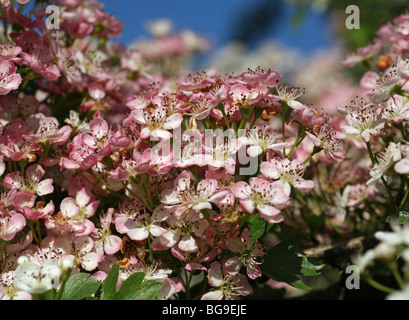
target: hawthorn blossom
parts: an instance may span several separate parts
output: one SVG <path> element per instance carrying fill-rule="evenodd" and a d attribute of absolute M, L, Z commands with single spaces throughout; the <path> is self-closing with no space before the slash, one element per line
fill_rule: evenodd
<path fill-rule="evenodd" d="M 177 178 L 174 183 L 174 189 L 167 189 L 162 192 L 162 199 L 161 201 L 170 212 L 174 213 L 179 217 L 188 213 L 192 210 L 197 212 L 206 209 L 211 209 L 211 203 L 219 200 L 227 194 L 227 190 L 219 190 L 218 183 L 216 180 L 210 179 L 201 180 L 197 185 L 198 186 L 191 185 L 191 178 L 187 171 L 183 171 Z"/>
<path fill-rule="evenodd" d="M 67 125 L 60 128 L 57 119 L 53 117 L 47 117 L 41 114 L 33 116 L 28 119 L 28 124 L 31 130 L 25 139 L 30 142 L 35 143 L 49 143 L 55 145 L 62 145 L 66 142 L 70 135 L 72 131 L 71 127 Z"/>
<path fill-rule="evenodd" d="M 229 300 L 237 298 L 237 297 L 250 295 L 253 291 L 253 288 L 249 284 L 246 277 L 242 274 L 238 273 L 233 275 L 227 274 L 223 274 L 221 266 L 219 262 L 213 262 L 209 270 L 208 275 L 208 279 L 211 286 L 217 288 L 217 290 L 211 291 L 205 294 L 201 297 L 201 300 L 220 300 L 224 299 Z"/>
<path fill-rule="evenodd" d="M 230 96 L 233 101 L 233 104 L 237 105 L 241 107 L 249 107 L 254 105 L 258 103 L 267 93 L 267 89 L 264 85 L 260 84 L 255 87 L 252 87 L 241 83 L 237 83 L 232 86 L 230 90 Z"/>
<path fill-rule="evenodd" d="M 11 172 L 5 176 L 3 183 L 4 187 L 8 189 L 17 189 L 21 191 L 28 191 L 39 196 L 43 196 L 51 193 L 54 191 L 53 182 L 52 178 L 41 180 L 45 174 L 45 171 L 40 165 L 36 164 L 28 167 L 25 172 L 24 177 L 22 175 L 20 171 Z"/>
<path fill-rule="evenodd" d="M 95 245 L 97 253 L 104 255 L 104 253 L 108 255 L 112 255 L 116 253 L 120 250 L 120 247 L 122 240 L 119 236 L 112 234 L 111 229 L 112 217 L 113 209 L 107 211 L 104 215 L 101 215 L 100 220 L 100 227 L 95 229 L 91 234 L 91 235 L 94 240 Z"/>
<path fill-rule="evenodd" d="M 135 110 L 131 112 L 131 116 L 135 121 L 143 126 L 141 133 L 141 138 L 144 139 L 151 137 L 156 141 L 163 140 L 161 141 L 168 140 L 173 136 L 168 130 L 179 128 L 183 120 L 182 114 L 178 113 L 173 114 L 169 116 L 167 114 L 167 110 L 162 107 L 158 107 L 151 111 L 147 110 Z"/>
<path fill-rule="evenodd" d="M 282 141 L 279 135 L 276 131 L 268 130 L 268 128 L 265 124 L 265 126 L 248 130 L 246 135 L 240 139 L 242 143 L 250 146 L 247 150 L 248 154 L 252 157 L 256 157 L 270 150 L 277 151 L 282 151 L 287 145 L 287 143 Z"/>
<path fill-rule="evenodd" d="M 218 136 L 218 132 L 216 130 L 215 132 L 206 137 L 204 149 L 204 158 L 205 164 L 209 166 L 211 169 L 216 170 L 223 168 L 230 174 L 233 175 L 236 169 L 237 162 L 236 159 L 236 155 L 242 145 L 240 139 L 223 139 L 224 136 Z"/>
<path fill-rule="evenodd" d="M 61 254 L 63 259 L 67 259 L 72 260 L 77 268 L 81 267 L 88 271 L 92 271 L 96 269 L 101 258 L 99 254 L 94 251 L 94 241 L 90 237 L 86 236 L 75 237 L 70 235 L 67 235 L 62 237 L 55 240 L 54 246 L 56 251 Z"/>
<path fill-rule="evenodd" d="M 288 84 L 284 84 L 282 85 L 277 87 L 277 95 L 275 96 L 279 101 L 283 101 L 284 102 L 290 107 L 295 110 L 304 109 L 305 105 L 300 102 L 295 99 L 297 99 L 305 93 L 305 89 L 304 89 L 297 87 L 292 86 Z"/>
<path fill-rule="evenodd" d="M 319 150 L 323 150 L 326 158 L 332 161 L 337 161 L 345 159 L 343 151 L 344 141 L 338 138 L 334 127 L 329 125 L 328 123 L 324 123 L 323 125 L 317 126 L 310 132 L 307 131 L 306 134 L 313 143 L 315 147 Z"/>
<path fill-rule="evenodd" d="M 369 142 L 371 136 L 377 136 L 384 127 L 385 120 L 381 118 L 379 114 L 375 111 L 371 104 L 361 100 L 360 104 L 353 110 L 347 114 L 345 118 L 347 125 L 343 127 L 344 134 L 353 135 L 360 135 L 365 142 Z"/>
<path fill-rule="evenodd" d="M 271 183 L 261 178 L 254 177 L 250 179 L 249 184 L 243 181 L 237 182 L 231 189 L 233 193 L 245 210 L 247 212 L 251 214 L 255 213 L 256 209 L 259 212 L 261 217 L 270 223 L 278 223 L 284 220 L 283 216 L 280 214 L 282 209 L 288 206 L 289 202 L 288 194 L 285 192 L 283 184 L 278 181 Z"/>
<path fill-rule="evenodd" d="M 401 159 L 401 153 L 399 148 L 399 144 L 394 144 L 396 143 L 391 142 L 386 149 L 386 150 L 380 153 L 376 157 L 376 162 L 370 170 L 371 179 L 368 180 L 366 184 L 371 185 L 377 182 L 386 172 L 392 165 Z"/>
<path fill-rule="evenodd" d="M 15 275 L 16 279 L 14 280 L 13 284 L 17 289 L 34 294 L 38 293 L 42 293 L 52 289 L 59 285 L 59 282 L 63 273 L 58 263 L 52 260 L 47 260 L 40 266 L 34 263 L 24 256 L 21 256 L 18 260 L 18 266 L 15 271 Z"/>
<path fill-rule="evenodd" d="M 254 70 L 250 69 L 249 68 L 247 72 L 243 72 L 241 75 L 242 80 L 247 84 L 250 85 L 257 86 L 258 82 L 264 85 L 269 88 L 277 86 L 280 82 L 282 77 L 278 72 L 271 70 L 264 70 L 259 67 Z"/>
<path fill-rule="evenodd" d="M 195 252 L 190 252 L 181 250 L 178 246 L 173 246 L 171 249 L 173 256 L 182 261 L 186 262 L 185 269 L 189 271 L 199 270 L 203 270 L 207 271 L 206 267 L 202 264 L 211 261 L 216 257 L 217 253 L 217 248 L 210 249 L 205 240 L 199 238 L 195 239 L 199 249 Z"/>
<path fill-rule="evenodd" d="M 8 271 L 4 272 L 1 274 L 0 283 L 0 300 L 32 300 L 32 295 L 28 292 L 20 290 L 14 286 L 15 275 L 15 271 L 13 269 L 12 271 Z"/>
<path fill-rule="evenodd" d="M 46 218 L 45 223 L 47 229 L 51 229 L 57 232 L 62 232 L 73 231 L 77 236 L 88 235 L 92 232 L 95 228 L 94 224 L 88 219 L 87 213 L 93 215 L 95 208 L 92 207 L 96 205 L 93 203 L 88 206 L 90 207 L 81 207 L 74 198 L 68 197 L 61 201 L 60 207 L 60 211 L 56 214 L 53 215 Z"/>
<path fill-rule="evenodd" d="M 11 241 L 15 236 L 19 232 L 26 226 L 26 220 L 24 216 L 14 211 L 7 212 L 6 213 L 4 209 L 0 209 L 0 238 L 6 241 Z"/>
<path fill-rule="evenodd" d="M 227 240 L 227 246 L 230 251 L 239 254 L 231 258 L 225 262 L 225 270 L 230 274 L 237 274 L 240 270 L 242 266 L 246 267 L 248 277 L 251 279 L 255 279 L 261 276 L 260 265 L 262 261 L 258 259 L 265 254 L 262 245 L 257 240 L 253 242 L 251 238 L 250 230 L 246 229 L 242 232 L 241 237 L 232 237 Z"/>
<path fill-rule="evenodd" d="M 18 89 L 22 81 L 22 78 L 20 74 L 15 73 L 17 69 L 15 65 L 8 61 L 1 58 L 0 59 L 0 95 L 5 95 L 9 93 L 10 93 L 10 91 Z"/>
<path fill-rule="evenodd" d="M 151 247 L 155 250 L 165 250 L 177 246 L 177 248 L 183 251 L 192 253 L 199 252 L 200 248 L 199 245 L 200 241 L 199 239 L 203 236 L 204 232 L 208 225 L 207 221 L 202 218 L 200 214 L 190 215 L 180 218 L 173 214 L 168 217 L 167 222 L 169 226 L 166 231 L 152 241 Z"/>
<path fill-rule="evenodd" d="M 384 102 L 385 107 L 382 111 L 382 118 L 386 119 L 394 123 L 399 123 L 403 121 L 408 119 L 409 115 L 409 99 L 399 95 L 394 95 L 390 98 Z"/>
<path fill-rule="evenodd" d="M 285 186 L 285 192 L 289 195 L 291 191 L 291 186 L 300 190 L 304 192 L 308 192 L 314 188 L 314 180 L 306 180 L 302 178 L 303 175 L 306 169 L 306 165 L 300 161 L 296 159 L 290 160 L 286 158 L 274 158 L 266 162 L 262 162 L 260 165 L 260 171 L 264 176 L 273 180 L 279 180 L 283 182 Z"/>
<path fill-rule="evenodd" d="M 147 239 L 151 235 L 154 237 L 158 237 L 167 231 L 166 229 L 162 228 L 159 224 L 163 218 L 160 218 L 157 213 L 159 211 L 156 211 L 151 215 L 145 212 L 137 214 L 134 219 L 125 219 L 116 218 L 116 228 L 118 232 L 123 233 L 128 235 L 131 240 L 141 241 Z"/>

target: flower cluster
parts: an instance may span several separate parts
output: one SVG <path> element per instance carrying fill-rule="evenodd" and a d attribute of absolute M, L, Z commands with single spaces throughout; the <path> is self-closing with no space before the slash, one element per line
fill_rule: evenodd
<path fill-rule="evenodd" d="M 122 22 L 104 12 L 101 4 L 93 0 L 75 1 L 53 1 L 61 11 L 60 29 L 47 28 L 47 8 L 39 2 L 25 15 L 21 9 L 29 1 L 2 3 L 1 19 L 13 27 L 2 30 L 9 43 L 0 46 L 0 174 L 1 178 L 0 215 L 0 299 L 31 299 L 46 291 L 64 287 L 59 281 L 68 268 L 71 274 L 88 273 L 94 281 L 105 282 L 114 266 L 120 265 L 117 288 L 137 273 L 144 273 L 144 281 L 160 282 L 159 299 L 236 299 L 253 293 L 255 283 L 262 280 L 263 262 L 273 245 L 266 238 L 273 231 L 284 239 L 287 228 L 295 232 L 307 229 L 306 244 L 324 243 L 332 232 L 350 236 L 358 219 L 366 225 L 385 215 L 385 205 L 391 210 L 405 209 L 408 193 L 409 155 L 407 129 L 409 118 L 409 65 L 401 39 L 395 43 L 396 61 L 379 73 L 367 72 L 360 83 L 366 94 L 340 110 L 341 117 L 334 117 L 304 102 L 305 90 L 282 82 L 282 75 L 270 69 L 249 69 L 239 74 L 220 74 L 214 69 L 185 72 L 183 66 L 193 54 L 206 49 L 206 42 L 191 32 L 173 33 L 167 20 L 148 25 L 154 39 L 128 48 L 112 41 L 122 31 Z M 395 21 L 393 32 L 405 37 L 404 16 Z M 310 222 L 325 221 L 312 231 Z M 201 278 L 200 289 L 192 283 Z M 368 48 L 360 55 L 369 58 Z M 381 43 L 386 46 L 385 29 Z"/>

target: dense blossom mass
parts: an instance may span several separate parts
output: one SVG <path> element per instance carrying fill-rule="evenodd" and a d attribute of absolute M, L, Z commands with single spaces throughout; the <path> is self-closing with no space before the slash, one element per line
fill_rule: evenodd
<path fill-rule="evenodd" d="M 111 40 L 122 32 L 123 23 L 104 12 L 101 4 L 93 0 L 54 0 L 61 15 L 59 28 L 48 27 L 46 6 L 39 3 L 27 13 L 22 9 L 34 1 L 1 1 L 2 33 L 0 37 L 0 155 L 1 192 L 0 203 L 1 299 L 32 299 L 49 290 L 58 289 L 67 271 L 72 275 L 86 272 L 99 282 L 104 282 L 114 265 L 120 265 L 117 288 L 135 273 L 145 273 L 144 281 L 155 281 L 161 284 L 157 298 L 234 299 L 252 294 L 256 280 L 262 280 L 264 259 L 279 241 L 267 242 L 264 237 L 273 231 L 284 236 L 286 230 L 305 231 L 313 219 L 324 219 L 318 231 L 307 231 L 306 241 L 311 245 L 325 243 L 334 233 L 348 237 L 355 234 L 356 223 L 376 227 L 375 222 L 405 208 L 408 195 L 409 154 L 407 125 L 409 120 L 409 15 L 403 15 L 381 28 L 374 43 L 347 58 L 343 64 L 350 66 L 361 62 L 372 69 L 363 75 L 360 85 L 362 96 L 354 98 L 349 106 L 340 106 L 337 116 L 321 105 L 318 109 L 302 100 L 305 90 L 282 82 L 282 75 L 272 70 L 250 69 L 238 74 L 219 74 L 216 70 L 188 71 L 185 67 L 192 55 L 207 48 L 207 41 L 191 32 L 171 33 L 164 20 L 149 26 L 154 39 L 128 48 Z M 376 236 L 391 248 L 408 241 L 397 226 L 393 235 L 379 231 Z M 375 249 L 365 256 L 374 260 L 386 252 Z M 192 290 L 195 276 L 203 283 L 198 290 Z"/>

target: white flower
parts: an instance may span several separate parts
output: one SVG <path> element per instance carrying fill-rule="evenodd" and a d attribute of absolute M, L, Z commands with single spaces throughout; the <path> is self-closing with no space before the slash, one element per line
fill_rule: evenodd
<path fill-rule="evenodd" d="M 401 290 L 402 291 L 397 291 L 388 295 L 386 298 L 386 300 L 409 300 L 409 285 L 408 285 Z"/>
<path fill-rule="evenodd" d="M 371 179 L 367 181 L 367 185 L 373 184 L 379 180 L 384 174 L 393 164 L 401 159 L 401 153 L 399 147 L 399 143 L 397 144 L 391 142 L 388 146 L 386 150 L 378 155 L 377 158 L 378 161 L 370 170 Z"/>
<path fill-rule="evenodd" d="M 278 133 L 274 131 L 267 131 L 266 127 L 258 129 L 251 129 L 248 131 L 246 136 L 240 138 L 241 142 L 245 144 L 252 145 L 248 149 L 248 154 L 252 157 L 256 157 L 263 153 L 267 152 L 269 150 L 280 151 L 287 146 L 287 143 L 280 141 Z"/>
<path fill-rule="evenodd" d="M 42 293 L 52 289 L 59 285 L 59 281 L 63 273 L 57 262 L 51 260 L 47 260 L 40 266 L 29 260 L 27 257 L 23 256 L 18 259 L 18 266 L 15 271 L 15 279 L 13 284 L 17 289 L 31 293 Z"/>
<path fill-rule="evenodd" d="M 395 246 L 401 244 L 409 244 L 409 225 L 401 225 L 397 223 L 391 223 L 390 225 L 393 231 L 391 232 L 384 232 L 380 231 L 375 233 L 375 237 L 379 240 L 387 243 L 393 246 Z"/>

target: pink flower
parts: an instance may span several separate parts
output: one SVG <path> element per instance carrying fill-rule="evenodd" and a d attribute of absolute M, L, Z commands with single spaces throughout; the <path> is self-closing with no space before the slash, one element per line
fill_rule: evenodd
<path fill-rule="evenodd" d="M 251 128 L 244 137 L 240 138 L 241 142 L 250 146 L 247 150 L 249 156 L 253 157 L 257 157 L 262 154 L 267 152 L 269 150 L 278 151 L 282 151 L 287 145 L 287 143 L 283 142 L 281 138 L 276 131 L 270 130 L 266 124 L 265 126 L 257 128 Z"/>
<path fill-rule="evenodd" d="M 40 196 L 46 195 L 51 193 L 54 191 L 53 182 L 52 178 L 41 180 L 46 172 L 40 165 L 36 164 L 27 168 L 24 177 L 22 176 L 20 171 L 17 171 L 7 174 L 3 182 L 4 187 L 8 189 L 17 189 L 21 191 L 29 191 Z"/>
<path fill-rule="evenodd" d="M 0 95 L 5 95 L 9 93 L 10 91 L 18 89 L 22 81 L 21 75 L 15 73 L 16 70 L 16 66 L 8 61 L 1 59 L 0 60 Z"/>
<path fill-rule="evenodd" d="M 206 138 L 204 149 L 205 154 L 204 156 L 205 164 L 209 166 L 211 169 L 216 170 L 223 168 L 227 171 L 228 174 L 234 175 L 236 168 L 237 163 L 236 159 L 236 155 L 243 143 L 238 139 L 230 138 L 225 141 L 219 138 L 224 138 L 223 134 L 217 130 L 210 136 L 211 139 Z"/>
<path fill-rule="evenodd" d="M 59 124 L 56 118 L 44 116 L 43 114 L 36 114 L 29 118 L 27 121 L 30 128 L 30 133 L 24 138 L 28 141 L 34 143 L 44 143 L 48 142 L 54 145 L 63 145 L 68 139 L 71 133 L 72 129 L 69 125 L 59 128 Z"/>
<path fill-rule="evenodd" d="M 116 218 L 116 227 L 117 231 L 124 234 L 125 232 L 131 240 L 141 241 L 147 239 L 151 234 L 153 237 L 157 237 L 168 231 L 159 225 L 160 220 L 161 220 L 155 212 L 151 215 L 145 212 L 141 214 L 137 214 L 134 219 L 124 219 Z"/>
<path fill-rule="evenodd" d="M 196 212 L 205 209 L 211 209 L 211 203 L 216 201 L 225 195 L 228 191 L 220 190 L 219 189 L 217 180 L 201 180 L 196 187 L 191 185 L 191 178 L 187 171 L 183 171 L 176 179 L 174 185 L 175 185 L 174 189 L 167 189 L 162 192 L 162 203 L 165 204 L 165 208 L 174 213 L 179 217 L 188 213 L 192 210 Z"/>
<path fill-rule="evenodd" d="M 291 186 L 300 190 L 304 192 L 308 192 L 314 188 L 314 180 L 304 180 L 302 177 L 307 167 L 300 161 L 296 159 L 292 160 L 285 158 L 282 159 L 278 158 L 272 158 L 269 162 L 265 162 L 261 163 L 260 167 L 260 171 L 264 176 L 273 180 L 279 180 L 283 182 L 285 186 L 285 191 L 289 196 L 291 191 Z"/>
<path fill-rule="evenodd" d="M 158 107 L 151 111 L 138 109 L 131 112 L 131 117 L 139 124 L 143 125 L 143 128 L 141 132 L 141 138 L 146 139 L 150 137 L 156 141 L 164 141 L 168 140 L 172 137 L 172 133 L 168 131 L 180 127 L 183 120 L 183 116 L 179 113 L 175 113 L 171 115 L 167 115 L 167 110 L 163 107 Z"/>
<path fill-rule="evenodd" d="M 288 195 L 285 191 L 282 183 L 278 181 L 271 183 L 261 178 L 254 177 L 250 179 L 250 185 L 243 181 L 238 182 L 231 188 L 234 195 L 239 201 L 245 211 L 251 214 L 257 210 L 260 214 L 261 217 L 270 223 L 277 223 L 282 222 L 284 218 L 280 214 L 280 209 L 287 207 L 289 203 L 289 199 Z"/>
<path fill-rule="evenodd" d="M 252 106 L 256 104 L 268 93 L 267 89 L 263 84 L 259 84 L 255 87 L 251 87 L 241 83 L 237 83 L 232 86 L 230 90 L 230 96 L 234 104 L 244 107 L 248 107 Z"/>
<path fill-rule="evenodd" d="M 164 233 L 154 239 L 152 243 L 152 248 L 155 250 L 165 250 L 177 246 L 177 248 L 185 252 L 195 253 L 199 251 L 199 245 L 200 239 L 208 225 L 207 221 L 202 218 L 199 214 L 190 215 L 180 218 L 173 214 L 168 213 L 166 222 L 169 227 Z M 167 212 L 164 206 L 157 209 Z"/>
<path fill-rule="evenodd" d="M 0 238 L 6 241 L 11 241 L 15 237 L 16 233 L 20 232 L 26 225 L 26 220 L 24 216 L 14 211 L 6 212 L 3 208 L 0 212 Z"/>
<path fill-rule="evenodd" d="M 46 206 L 44 202 L 40 201 L 37 203 L 35 207 L 31 206 L 26 206 L 22 207 L 22 212 L 27 219 L 32 220 L 36 220 L 44 218 L 51 216 L 54 212 L 55 208 L 53 201 L 50 201 Z M 21 206 L 20 202 L 17 207 L 17 208 L 21 208 Z M 15 198 L 18 198 L 23 193 L 21 193 Z"/>
<path fill-rule="evenodd" d="M 70 231 L 74 232 L 78 236 L 83 236 L 88 235 L 94 230 L 95 226 L 91 221 L 87 219 L 86 213 L 80 206 L 74 198 L 69 197 L 61 201 L 60 207 L 60 212 L 46 219 L 45 222 L 47 229 L 51 229 L 55 232 L 65 232 Z"/>
<path fill-rule="evenodd" d="M 250 230 L 246 229 L 242 232 L 241 237 L 232 237 L 227 240 L 227 246 L 230 251 L 239 254 L 239 255 L 229 259 L 225 263 L 225 269 L 228 274 L 237 274 L 240 270 L 242 266 L 246 267 L 248 278 L 255 279 L 261 276 L 261 272 L 259 266 L 263 262 L 257 258 L 264 256 L 264 251 L 262 245 L 257 241 L 253 242 L 249 231 Z"/>
<path fill-rule="evenodd" d="M 185 261 L 186 263 L 185 269 L 189 271 L 200 270 L 207 271 L 207 268 L 202 264 L 211 261 L 216 257 L 217 253 L 217 248 L 210 249 L 204 240 L 197 237 L 196 242 L 198 246 L 198 252 L 190 252 L 181 250 L 178 246 L 173 246 L 171 249 L 173 256 L 182 261 Z"/>
<path fill-rule="evenodd" d="M 190 74 L 186 77 L 176 82 L 177 85 L 179 89 L 189 91 L 195 91 L 203 89 L 206 89 L 212 86 L 216 81 L 216 77 L 210 75 L 205 71 L 201 71 L 203 72 L 198 72 L 191 74 Z"/>
<path fill-rule="evenodd" d="M 100 257 L 97 253 L 93 251 L 94 247 L 94 241 L 90 237 L 86 236 L 76 237 L 68 235 L 57 239 L 54 244 L 55 250 L 61 254 L 62 254 L 62 258 L 72 259 L 76 267 L 81 267 L 88 271 L 92 271 L 96 269 L 100 261 Z"/>
<path fill-rule="evenodd" d="M 213 287 L 217 288 L 217 290 L 210 291 L 202 296 L 200 300 L 220 300 L 224 299 L 229 300 L 237 298 L 241 296 L 245 296 L 249 295 L 253 293 L 253 289 L 248 282 L 247 278 L 243 274 L 237 273 L 233 275 L 227 275 L 223 274 L 221 266 L 219 262 L 213 262 L 209 270 L 208 275 L 209 284 Z"/>
<path fill-rule="evenodd" d="M 274 87 L 278 85 L 281 81 L 282 76 L 278 73 L 274 71 L 270 70 L 265 71 L 259 67 L 255 70 L 253 70 L 249 69 L 248 71 L 241 74 L 241 77 L 243 81 L 250 85 L 255 86 L 259 83 L 263 84 L 267 87 Z"/>
<path fill-rule="evenodd" d="M 122 240 L 119 236 L 113 235 L 110 228 L 111 228 L 112 218 L 113 209 L 108 209 L 107 213 L 100 217 L 100 227 L 94 230 L 91 235 L 93 237 L 97 253 L 101 254 L 102 257 L 105 251 L 105 255 L 112 255 L 116 253 L 120 250 L 120 247 Z"/>
<path fill-rule="evenodd" d="M 353 110 L 346 115 L 345 120 L 347 124 L 342 128 L 345 134 L 350 135 L 360 135 L 365 142 L 369 142 L 371 136 L 375 136 L 379 135 L 384 126 L 385 120 L 381 118 L 379 114 L 376 112 L 371 104 L 364 104 L 358 105 L 357 110 Z"/>

